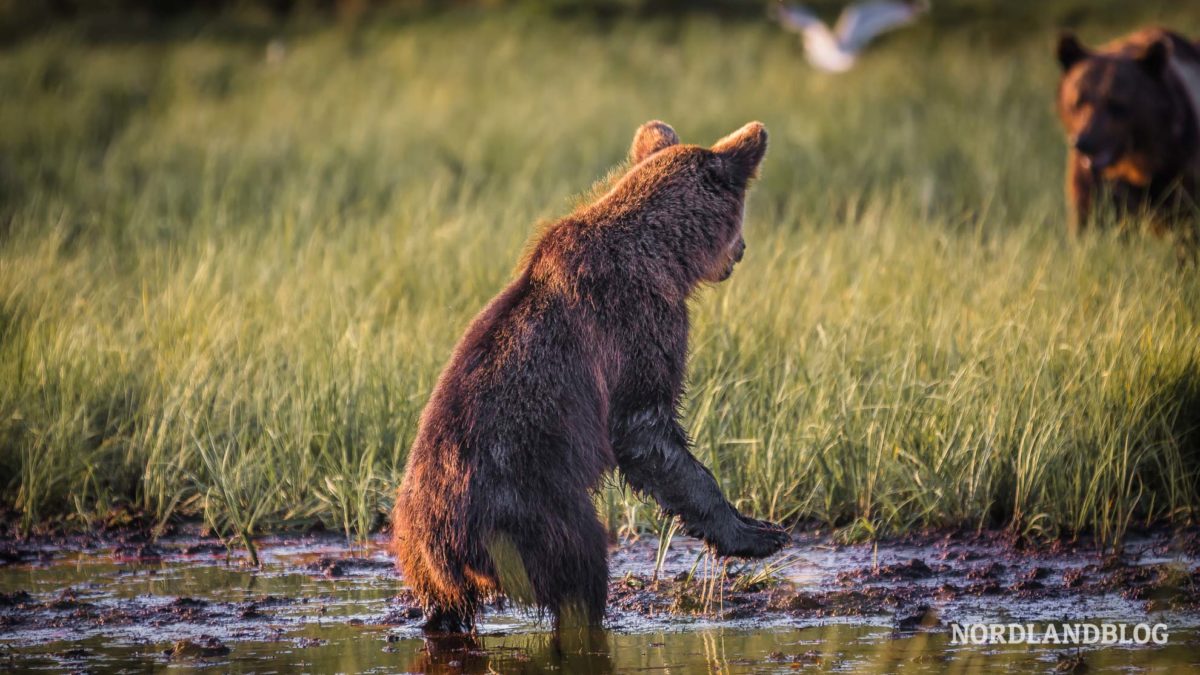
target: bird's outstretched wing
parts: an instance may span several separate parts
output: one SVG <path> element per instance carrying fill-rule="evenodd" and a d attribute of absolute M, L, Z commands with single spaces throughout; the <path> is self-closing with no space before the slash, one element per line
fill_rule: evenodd
<path fill-rule="evenodd" d="M 776 4 L 775 16 L 779 23 L 790 31 L 802 34 L 806 58 L 813 67 L 828 72 L 845 72 L 851 68 L 855 60 L 854 55 L 845 52 L 834 34 L 824 22 L 803 6 Z"/>
<path fill-rule="evenodd" d="M 805 7 L 797 5 L 790 5 L 779 2 L 774 5 L 774 18 L 787 30 L 803 35 L 805 31 L 814 26 L 825 25 L 818 17 Z"/>
<path fill-rule="evenodd" d="M 844 50 L 853 53 L 859 52 L 878 35 L 911 23 L 922 13 L 928 10 L 928 3 L 922 0 L 907 2 L 899 0 L 870 0 L 845 7 L 834 29 L 837 39 Z"/>

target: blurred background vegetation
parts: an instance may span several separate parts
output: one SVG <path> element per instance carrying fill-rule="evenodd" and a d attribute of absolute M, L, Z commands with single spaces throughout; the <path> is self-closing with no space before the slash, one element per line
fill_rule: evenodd
<path fill-rule="evenodd" d="M 761 516 L 814 523 L 857 539 L 931 526 L 1006 527 L 1032 537 L 1082 534 L 1116 542 L 1130 526 L 1194 523 L 1200 503 L 1200 287 L 1195 268 L 1177 267 L 1171 243 L 1106 229 L 1074 245 L 1064 240 L 1063 142 L 1053 114 L 1055 31 L 1071 25 L 1093 42 L 1157 21 L 1200 37 L 1200 6 L 1178 2 L 937 0 L 922 24 L 887 37 L 846 76 L 825 76 L 806 67 L 797 39 L 770 22 L 757 2 L 203 3 L 125 1 L 18 3 L 0 3 L 0 504 L 17 532 L 139 523 L 153 528 L 196 517 L 229 538 L 318 525 L 359 537 L 382 527 L 420 411 L 455 341 L 475 312 L 506 282 L 537 223 L 563 215 L 623 157 L 634 129 L 646 119 L 665 118 L 690 142 L 708 143 L 754 118 L 768 124 L 772 146 L 750 202 L 747 259 L 730 282 L 697 295 L 688 417 L 698 452 L 740 506 Z M 656 526 L 656 511 L 613 485 L 597 501 L 614 533 Z M 837 3 L 813 3 L 832 20 Z"/>
<path fill-rule="evenodd" d="M 0 0 L 0 35 L 13 39 L 70 21 L 86 27 L 96 35 L 141 37 L 209 30 L 224 30 L 227 38 L 245 34 L 228 29 L 235 23 L 278 31 L 282 24 L 319 28 L 332 22 L 345 24 L 422 19 L 430 16 L 513 13 L 551 18 L 572 18 L 596 22 L 642 19 L 678 21 L 697 16 L 717 17 L 723 20 L 761 22 L 773 0 L 517 0 L 15 0 Z M 1122 27 L 1136 21 L 1169 19 L 1187 10 L 1168 0 L 1132 3 L 1122 0 L 940 0 L 928 24 L 957 31 L 967 27 L 995 36 L 1010 33 L 1018 35 L 1053 27 L 1106 24 Z M 839 0 L 811 0 L 801 3 L 832 21 L 848 3 Z"/>

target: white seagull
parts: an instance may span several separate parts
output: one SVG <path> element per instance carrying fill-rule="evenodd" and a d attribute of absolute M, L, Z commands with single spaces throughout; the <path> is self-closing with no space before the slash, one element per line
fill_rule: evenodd
<path fill-rule="evenodd" d="M 929 8 L 928 0 L 870 0 L 849 5 L 842 12 L 833 30 L 805 7 L 778 3 L 774 17 L 788 30 L 801 34 L 807 59 L 813 67 L 828 72 L 845 72 L 853 66 L 859 53 L 878 35 L 912 23 Z"/>

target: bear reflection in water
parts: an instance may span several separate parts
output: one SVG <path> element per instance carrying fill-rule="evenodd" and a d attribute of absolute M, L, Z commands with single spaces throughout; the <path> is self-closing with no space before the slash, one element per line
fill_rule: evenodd
<path fill-rule="evenodd" d="M 568 673 L 603 674 L 616 672 L 610 655 L 607 634 L 599 628 L 564 629 L 552 635 L 530 636 L 535 643 L 526 644 L 523 648 L 486 648 L 475 635 L 463 633 L 430 634 L 426 636 L 422 653 L 405 669 L 410 672 L 433 673 L 464 673 L 533 672 L 551 671 Z"/>

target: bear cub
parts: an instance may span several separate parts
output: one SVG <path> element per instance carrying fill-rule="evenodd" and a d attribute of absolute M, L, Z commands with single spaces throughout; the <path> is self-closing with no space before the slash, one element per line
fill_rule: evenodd
<path fill-rule="evenodd" d="M 764 557 L 777 552 L 790 538 L 780 526 L 740 514 L 725 498 L 712 473 L 693 456 L 679 416 L 688 350 L 688 297 L 703 283 L 727 280 L 746 250 L 741 227 L 747 190 L 767 149 L 767 131 L 754 121 L 709 147 L 681 144 L 672 127 L 654 120 L 638 129 L 630 151 L 630 168 L 605 195 L 547 227 L 512 282 L 474 318 L 442 373 L 423 412 L 392 515 L 392 547 L 403 576 L 423 605 L 428 631 L 455 632 L 471 629 L 480 600 L 496 593 L 552 614 L 556 623 L 600 624 L 607 599 L 607 537 L 591 499 L 607 474 L 616 470 L 635 491 L 651 498 L 721 556 Z"/>

